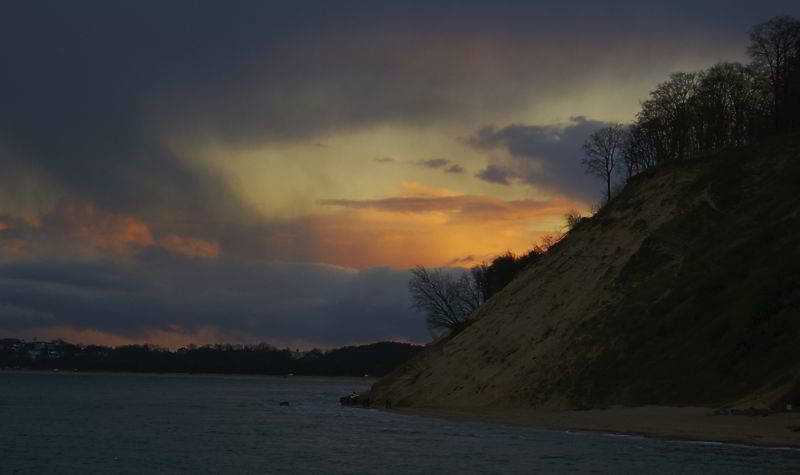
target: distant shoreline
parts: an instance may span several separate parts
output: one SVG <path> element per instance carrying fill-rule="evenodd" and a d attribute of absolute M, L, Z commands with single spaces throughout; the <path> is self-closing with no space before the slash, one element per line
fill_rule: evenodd
<path fill-rule="evenodd" d="M 800 432 L 794 432 L 786 426 L 800 427 L 800 412 L 777 413 L 766 416 L 712 415 L 713 408 L 693 407 L 644 406 L 640 407 L 623 407 L 578 411 L 549 411 L 521 408 L 456 408 L 452 409 L 432 408 L 392 408 L 391 412 L 425 417 L 486 422 L 564 431 L 583 431 L 642 436 L 652 438 L 714 443 L 737 444 L 778 449 L 800 450 Z"/>
<path fill-rule="evenodd" d="M 0 375 L 5 374 L 41 374 L 64 375 L 130 375 L 153 376 L 183 376 L 190 377 L 201 376 L 224 377 L 261 378 L 275 379 L 302 380 L 310 381 L 317 380 L 347 380 L 355 382 L 374 382 L 380 378 L 371 376 L 325 375 L 285 375 L 265 374 L 243 373 L 222 373 L 200 372 L 193 373 L 187 372 L 143 372 L 121 371 L 93 371 L 89 370 L 81 371 L 68 371 L 66 370 L 56 371 L 44 369 L 6 369 L 0 368 Z"/>

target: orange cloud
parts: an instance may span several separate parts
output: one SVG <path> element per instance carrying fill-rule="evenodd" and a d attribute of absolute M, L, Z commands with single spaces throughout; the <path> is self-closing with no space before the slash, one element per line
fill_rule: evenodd
<path fill-rule="evenodd" d="M 325 205 L 359 209 L 368 209 L 396 213 L 414 213 L 418 214 L 440 212 L 452 214 L 454 218 L 468 220 L 481 219 L 491 221 L 507 221 L 513 219 L 523 219 L 539 215 L 546 215 L 576 206 L 574 202 L 563 200 L 548 200 L 544 201 L 530 200 L 522 200 L 506 201 L 496 198 L 484 196 L 464 195 L 456 196 L 427 196 L 401 197 L 372 200 L 321 200 L 320 204 Z"/>
<path fill-rule="evenodd" d="M 25 240 L 20 237 L 20 234 L 24 234 L 26 230 L 31 229 L 35 224 L 31 221 L 21 217 L 6 215 L 0 215 L 0 255 L 7 255 L 16 257 L 24 254 L 27 248 Z"/>
<path fill-rule="evenodd" d="M 201 327 L 191 331 L 177 327 L 164 330 L 151 330 L 138 337 L 129 337 L 93 329 L 79 329 L 69 326 L 53 326 L 27 329 L 23 331 L 17 331 L 16 335 L 25 339 L 36 338 L 42 340 L 60 339 L 72 343 L 89 345 L 93 344 L 113 347 L 117 346 L 137 344 L 151 344 L 174 350 L 182 346 L 193 344 L 198 345 L 220 343 L 241 343 L 240 339 L 210 327 Z"/>
<path fill-rule="evenodd" d="M 160 246 L 173 253 L 182 255 L 186 257 L 197 258 L 213 258 L 219 256 L 219 246 L 212 242 L 199 239 L 182 237 L 175 234 L 170 234 L 158 242 Z"/>
<path fill-rule="evenodd" d="M 251 335 L 227 332 L 211 326 L 203 326 L 190 330 L 176 326 L 170 326 L 165 330 L 150 330 L 139 336 L 131 337 L 93 329 L 77 329 L 71 326 L 58 325 L 47 327 L 38 327 L 15 331 L 13 336 L 27 340 L 37 339 L 41 341 L 54 340 L 61 340 L 74 344 L 107 346 L 112 347 L 147 344 L 174 350 L 191 345 L 228 344 L 247 344 L 266 343 L 277 348 L 286 348 L 304 350 L 333 348 L 341 345 L 332 345 L 321 342 L 314 342 L 300 338 L 255 338 Z M 413 340 L 402 336 L 390 336 L 384 340 L 415 344 L 424 344 L 424 341 Z M 374 342 L 370 340 L 346 342 L 347 345 L 365 345 Z"/>
<path fill-rule="evenodd" d="M 0 252 L 7 256 L 92 256 L 131 257 L 144 248 L 159 248 L 176 255 L 192 258 L 217 258 L 223 254 L 245 258 L 259 258 L 322 263 L 353 268 L 380 266 L 406 268 L 419 264 L 428 266 L 457 265 L 468 266 L 491 258 L 508 250 L 519 253 L 531 249 L 544 236 L 560 230 L 563 225 L 563 215 L 572 208 L 582 209 L 581 204 L 560 198 L 547 200 L 503 200 L 495 197 L 460 194 L 444 188 L 432 189 L 413 183 L 404 183 L 393 196 L 364 200 L 326 200 L 321 202 L 323 212 L 284 222 L 242 231 L 247 239 L 229 242 L 223 247 L 215 242 L 183 234 L 164 226 L 163 234 L 157 233 L 142 219 L 104 210 L 88 202 L 74 200 L 64 201 L 37 223 L 1 218 L 5 230 L 0 230 Z"/>
<path fill-rule="evenodd" d="M 38 222 L 14 216 L 0 215 L 0 250 L 4 255 L 17 256 L 29 254 L 44 255 L 59 254 L 80 255 L 94 255 L 98 253 L 118 257 L 128 257 L 147 246 L 158 247 L 174 254 L 192 258 L 213 258 L 219 256 L 220 250 L 217 244 L 207 240 L 170 233 L 160 239 L 146 222 L 138 218 L 104 210 L 91 202 L 75 199 L 64 199 Z"/>
<path fill-rule="evenodd" d="M 155 241 L 147 224 L 136 218 L 123 216 L 100 209 L 90 202 L 72 199 L 62 200 L 51 215 L 51 220 L 57 221 L 57 225 L 69 233 L 73 238 L 90 243 L 95 247 L 103 251 L 107 251 L 117 255 L 125 255 L 130 253 L 133 246 L 153 245 Z"/>
<path fill-rule="evenodd" d="M 561 229 L 564 213 L 573 208 L 583 208 L 581 204 L 563 199 L 556 199 L 544 201 L 526 200 L 505 201 L 494 197 L 467 195 L 448 195 L 438 193 L 425 196 L 404 196 L 370 200 L 325 200 L 320 203 L 337 209 L 329 214 L 315 216 L 312 220 L 316 241 L 315 258 L 319 261 L 337 265 L 361 268 L 379 265 L 389 265 L 395 267 L 408 267 L 418 264 L 429 266 L 454 265 L 472 265 L 506 251 L 523 252 L 532 248 L 543 237 Z"/>

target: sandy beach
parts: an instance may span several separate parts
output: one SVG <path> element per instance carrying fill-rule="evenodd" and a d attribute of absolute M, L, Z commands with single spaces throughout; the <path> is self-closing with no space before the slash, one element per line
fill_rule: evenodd
<path fill-rule="evenodd" d="M 800 448 L 800 432 L 792 431 L 789 427 L 800 427 L 800 412 L 771 414 L 767 416 L 713 415 L 714 409 L 701 407 L 677 407 L 646 406 L 642 407 L 615 407 L 608 409 L 554 412 L 520 408 L 443 409 L 439 408 L 400 408 L 391 410 L 400 413 L 430 417 L 464 420 L 471 420 L 527 426 L 556 430 L 577 430 L 632 434 L 661 438 L 736 443 L 759 446 Z"/>

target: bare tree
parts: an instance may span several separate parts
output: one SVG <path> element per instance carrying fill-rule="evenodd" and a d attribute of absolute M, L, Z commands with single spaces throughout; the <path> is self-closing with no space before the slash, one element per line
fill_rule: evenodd
<path fill-rule="evenodd" d="M 573 229 L 584 219 L 580 213 L 580 212 L 573 208 L 568 211 L 564 216 L 566 223 L 566 227 L 569 232 Z"/>
<path fill-rule="evenodd" d="M 692 103 L 694 122 L 693 127 L 697 151 L 701 153 L 712 152 L 730 146 L 744 146 L 757 133 L 764 116 L 760 91 L 752 69 L 737 63 L 719 63 L 699 74 L 699 83 Z"/>
<path fill-rule="evenodd" d="M 692 157 L 695 153 L 695 142 L 692 129 L 694 114 L 692 107 L 699 80 L 698 74 L 694 73 L 677 72 L 670 75 L 668 80 L 659 84 L 650 94 L 650 98 L 642 103 L 642 109 L 637 116 L 637 121 L 648 124 L 650 131 L 660 137 L 657 139 L 659 152 L 657 159 L 658 163 L 670 160 L 684 160 Z"/>
<path fill-rule="evenodd" d="M 785 130 L 790 127 L 789 123 L 796 113 L 793 109 L 790 98 L 796 89 L 796 81 L 800 64 L 800 20 L 787 16 L 778 16 L 753 28 L 750 33 L 751 43 L 747 51 L 753 59 L 754 66 L 762 70 L 767 79 L 769 92 L 771 97 L 774 125 L 780 130 Z"/>
<path fill-rule="evenodd" d="M 469 271 L 462 274 L 457 281 L 458 290 L 457 294 L 462 306 L 468 317 L 477 310 L 477 309 L 485 300 L 483 292 L 480 283 L 483 269 L 482 266 L 474 266 Z"/>
<path fill-rule="evenodd" d="M 625 142 L 623 148 L 622 158 L 625 166 L 625 176 L 626 180 L 637 174 L 654 166 L 658 163 L 659 157 L 663 155 L 663 136 L 659 131 L 657 123 L 649 122 L 639 118 L 636 122 L 629 127 Z"/>
<path fill-rule="evenodd" d="M 472 272 L 467 272 L 457 276 L 442 269 L 427 269 L 421 265 L 411 270 L 412 276 L 409 282 L 409 289 L 413 302 L 413 307 L 421 311 L 425 314 L 428 327 L 434 330 L 444 328 L 450 330 L 456 330 L 463 326 L 469 317 L 483 301 L 481 292 Z"/>
<path fill-rule="evenodd" d="M 585 155 L 580 162 L 585 166 L 587 173 L 594 175 L 604 180 L 606 184 L 606 203 L 610 201 L 612 195 L 611 191 L 612 179 L 625 139 L 626 129 L 620 124 L 614 124 L 598 130 L 591 134 L 584 143 L 583 148 Z"/>

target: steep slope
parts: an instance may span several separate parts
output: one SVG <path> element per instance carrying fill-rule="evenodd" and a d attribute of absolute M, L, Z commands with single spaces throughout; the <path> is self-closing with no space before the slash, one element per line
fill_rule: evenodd
<path fill-rule="evenodd" d="M 376 404 L 388 400 L 399 406 L 436 407 L 535 407 L 559 409 L 652 404 L 674 405 L 781 404 L 800 394 L 800 149 L 796 141 L 725 153 L 663 168 L 637 177 L 602 213 L 582 222 L 534 266 L 526 270 L 478 311 L 474 323 L 453 338 L 436 343 L 376 384 L 371 393 Z"/>

